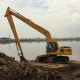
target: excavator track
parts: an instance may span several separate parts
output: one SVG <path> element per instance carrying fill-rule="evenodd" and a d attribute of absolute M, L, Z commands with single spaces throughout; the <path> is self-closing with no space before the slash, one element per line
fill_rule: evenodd
<path fill-rule="evenodd" d="M 39 55 L 41 56 L 37 56 L 36 59 L 37 62 L 48 63 L 63 63 L 64 64 L 69 63 L 69 57 L 67 56 L 53 56 L 43 55 Z"/>
<path fill-rule="evenodd" d="M 69 57 L 67 56 L 55 56 L 54 58 L 53 56 L 52 63 L 61 63 L 66 64 L 64 63 L 69 63 Z"/>
<path fill-rule="evenodd" d="M 36 57 L 36 62 L 48 63 L 47 62 L 48 56 L 46 55 L 41 55 Z"/>

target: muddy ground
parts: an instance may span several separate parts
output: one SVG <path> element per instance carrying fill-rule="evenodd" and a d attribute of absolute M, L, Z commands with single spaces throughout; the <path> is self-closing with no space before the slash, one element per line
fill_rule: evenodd
<path fill-rule="evenodd" d="M 74 61 L 70 61 L 70 62 L 67 66 L 65 64 L 62 64 L 66 66 L 65 67 L 59 65 L 62 65 L 60 64 L 54 64 L 55 65 L 57 66 L 54 68 L 53 64 L 49 64 L 45 64 L 37 63 L 33 61 L 24 62 L 16 61 L 15 60 L 13 57 L 10 57 L 3 53 L 0 53 L 0 80 L 78 80 L 76 79 L 80 80 L 80 62 Z"/>

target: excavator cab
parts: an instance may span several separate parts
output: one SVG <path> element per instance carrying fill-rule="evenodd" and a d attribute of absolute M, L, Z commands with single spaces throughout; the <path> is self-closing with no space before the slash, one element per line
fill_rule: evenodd
<path fill-rule="evenodd" d="M 47 53 L 49 52 L 53 52 L 57 51 L 58 47 L 56 46 L 58 46 L 56 42 L 48 42 L 46 47 Z"/>

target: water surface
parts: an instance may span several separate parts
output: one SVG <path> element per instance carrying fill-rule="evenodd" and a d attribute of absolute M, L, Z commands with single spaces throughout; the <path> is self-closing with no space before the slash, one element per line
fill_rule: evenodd
<path fill-rule="evenodd" d="M 46 50 L 46 42 L 25 42 L 21 43 L 21 44 L 25 58 L 29 60 L 35 59 L 36 57 L 36 56 L 40 55 L 45 54 Z M 59 46 L 67 46 L 72 47 L 72 55 L 68 56 L 71 58 L 69 59 L 80 60 L 80 52 L 79 54 L 80 50 L 80 42 L 76 42 L 76 41 L 71 42 L 67 41 L 69 42 L 66 41 L 62 42 L 60 41 L 58 42 Z M 15 43 L 12 43 L 8 44 L 0 44 L 0 52 L 4 52 L 5 53 L 9 56 L 11 56 L 15 57 L 16 60 L 19 60 L 19 58 Z"/>

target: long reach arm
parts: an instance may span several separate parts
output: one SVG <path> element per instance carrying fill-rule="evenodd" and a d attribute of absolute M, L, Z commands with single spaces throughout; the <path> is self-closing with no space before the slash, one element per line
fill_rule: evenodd
<path fill-rule="evenodd" d="M 6 13 L 6 15 L 12 27 L 12 24 L 14 26 L 12 22 L 12 16 L 10 15 L 12 15 L 16 17 L 22 21 L 27 24 L 41 33 L 47 37 L 47 39 L 46 37 L 47 41 L 52 42 L 52 39 L 50 34 L 49 31 L 48 31 L 45 29 L 36 24 L 30 20 L 31 19 L 26 18 L 17 12 L 8 7 Z M 9 18 L 10 18 L 10 19 L 9 20 Z"/>
<path fill-rule="evenodd" d="M 12 30 L 15 38 L 18 46 L 22 54 L 22 49 L 20 43 L 17 33 L 15 27 L 12 17 L 12 15 L 19 19 L 30 26 L 31 27 L 33 28 L 44 35 L 45 36 L 47 40 L 47 45 L 48 43 L 47 48 L 47 52 L 50 52 L 50 54 L 54 54 L 52 53 L 53 51 L 55 55 L 56 54 L 59 54 L 60 53 L 59 44 L 58 46 L 57 42 L 53 42 L 53 40 L 52 39 L 49 31 L 36 24 L 27 18 L 26 18 L 17 12 L 8 7 L 6 13 L 6 15 L 4 16 L 6 16 L 8 20 Z M 50 48 L 49 49 L 49 47 L 50 47 Z M 52 50 L 52 48 L 53 48 L 53 49 Z"/>

